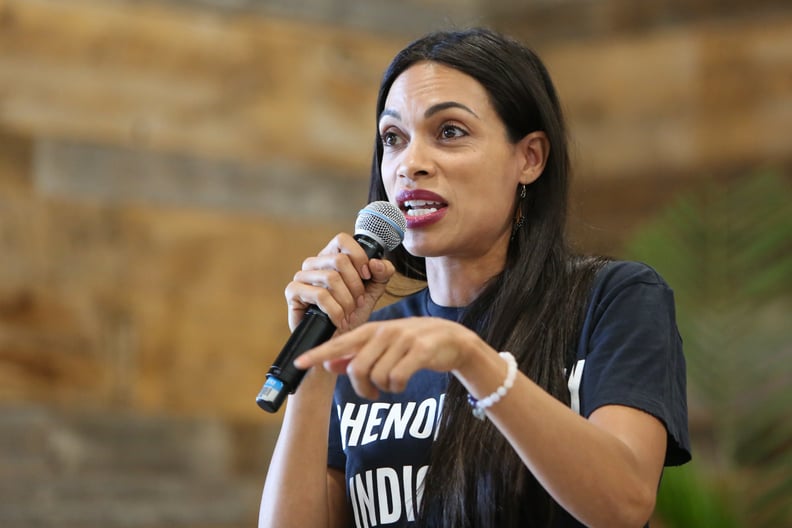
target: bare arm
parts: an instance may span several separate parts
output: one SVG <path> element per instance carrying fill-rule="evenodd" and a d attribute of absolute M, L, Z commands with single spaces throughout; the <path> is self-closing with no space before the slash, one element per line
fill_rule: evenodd
<path fill-rule="evenodd" d="M 259 516 L 259 528 L 334 528 L 348 525 L 349 520 L 344 473 L 327 467 L 328 437 L 333 390 L 337 376 L 322 369 L 310 369 L 295 394 L 289 397 L 280 433 L 272 457 L 263 492 Z M 393 266 L 389 261 L 369 260 L 356 241 L 349 235 L 339 234 L 317 256 L 307 259 L 285 291 L 289 309 L 289 323 L 292 330 L 298 325 L 309 305 L 316 305 L 328 315 L 341 334 L 367 320 L 376 302 L 385 290 L 385 285 L 394 272 Z"/>
<path fill-rule="evenodd" d="M 509 441 L 528 468 L 557 502 L 579 520 L 590 527 L 641 527 L 648 521 L 654 508 L 656 495 L 665 454 L 667 433 L 662 423 L 654 417 L 637 409 L 614 405 L 598 408 L 587 421 L 523 375 L 518 375 L 514 385 L 504 398 L 488 410 L 488 416 Z M 485 397 L 502 383 L 507 368 L 493 350 L 482 349 L 468 367 L 456 374 L 474 396 Z"/>
<path fill-rule="evenodd" d="M 344 526 L 348 518 L 343 475 L 338 479 L 338 470 L 328 469 L 327 462 L 329 417 L 335 376 L 320 369 L 310 369 L 298 391 L 290 397 L 277 443 L 273 453 L 262 496 L 259 518 L 259 528 L 328 528 Z"/>

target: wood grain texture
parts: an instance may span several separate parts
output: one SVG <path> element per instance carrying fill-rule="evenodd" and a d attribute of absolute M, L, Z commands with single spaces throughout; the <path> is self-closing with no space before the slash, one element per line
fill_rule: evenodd
<path fill-rule="evenodd" d="M 147 4 L 137 6 L 91 1 L 4 0 L 0 5 L 0 87 L 0 127 L 32 137 L 63 137 L 170 151 L 190 152 L 212 157 L 253 160 L 294 159 L 358 170 L 367 166 L 373 131 L 373 103 L 378 77 L 397 45 L 379 38 L 304 23 L 237 16 L 217 17 L 181 9 Z"/>
<path fill-rule="evenodd" d="M 335 170 L 354 179 L 366 179 L 374 128 L 373 103 L 379 76 L 392 55 L 407 39 L 292 21 L 190 10 L 171 5 L 114 3 L 79 0 L 66 3 L 49 0 L 4 0 L 0 5 L 0 127 L 31 137 L 56 137 L 226 159 L 265 162 L 282 160 Z M 648 178 L 683 169 L 693 175 L 723 167 L 788 160 L 790 155 L 782 138 L 792 119 L 792 12 L 759 14 L 749 19 L 703 20 L 641 34 L 631 33 L 562 42 L 540 42 L 540 50 L 555 80 L 568 113 L 581 178 Z"/>

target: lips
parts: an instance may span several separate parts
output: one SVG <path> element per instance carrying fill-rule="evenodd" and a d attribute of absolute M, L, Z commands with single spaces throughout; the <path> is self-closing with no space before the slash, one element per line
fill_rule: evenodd
<path fill-rule="evenodd" d="M 408 190 L 402 191 L 397 194 L 397 202 L 400 208 L 405 215 L 408 228 L 414 228 L 423 227 L 434 223 L 440 220 L 445 214 L 448 205 L 443 198 L 439 195 L 430 191 L 420 190 Z"/>

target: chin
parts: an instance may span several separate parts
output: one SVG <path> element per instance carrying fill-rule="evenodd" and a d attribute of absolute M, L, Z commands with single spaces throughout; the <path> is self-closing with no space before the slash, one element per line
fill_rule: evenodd
<path fill-rule="evenodd" d="M 432 247 L 432 246 L 426 238 L 421 236 L 414 237 L 408 232 L 402 244 L 408 253 L 417 257 L 428 257 L 437 256 L 436 249 Z"/>

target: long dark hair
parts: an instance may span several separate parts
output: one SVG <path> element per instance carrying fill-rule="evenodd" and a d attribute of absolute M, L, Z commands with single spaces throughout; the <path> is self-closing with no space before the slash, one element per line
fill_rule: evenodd
<path fill-rule="evenodd" d="M 592 279 L 602 263 L 600 259 L 577 257 L 568 247 L 565 236 L 570 165 L 565 124 L 556 91 L 546 69 L 535 53 L 516 41 L 485 29 L 478 28 L 462 31 L 432 33 L 408 45 L 394 59 L 384 74 L 377 101 L 377 118 L 381 113 L 392 84 L 401 73 L 419 61 L 433 61 L 456 69 L 476 79 L 487 91 L 490 101 L 508 131 L 510 141 L 515 143 L 533 131 L 545 131 L 551 147 L 543 174 L 529 186 L 523 200 L 515 188 L 515 207 L 520 209 L 525 221 L 511 239 L 504 269 L 488 283 L 477 299 L 466 310 L 462 323 L 473 329 L 496 350 L 509 350 L 516 355 L 521 371 L 559 400 L 569 403 L 564 368 L 575 348 Z M 450 526 L 500 528 L 549 525 L 557 506 L 524 465 L 502 434 L 489 422 L 473 418 L 463 386 L 452 378 L 448 386 L 440 428 L 432 453 L 430 469 L 425 480 L 420 525 L 432 527 Z M 425 280 L 425 261 L 400 247 L 389 256 L 401 275 Z M 382 141 L 377 133 L 369 193 L 370 200 L 387 200 L 381 177 Z"/>

